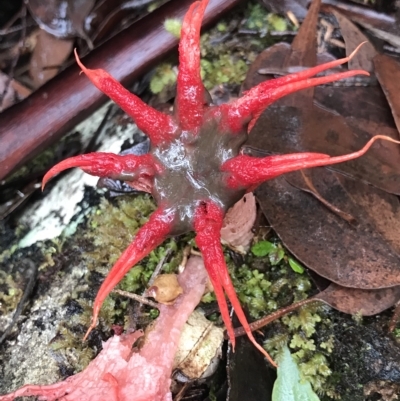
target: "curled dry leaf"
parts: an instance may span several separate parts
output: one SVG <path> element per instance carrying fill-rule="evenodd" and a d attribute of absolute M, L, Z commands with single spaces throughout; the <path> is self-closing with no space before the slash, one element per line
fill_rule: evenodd
<path fill-rule="evenodd" d="M 384 40 L 396 47 L 400 46 L 399 14 L 395 12 L 391 14 L 381 12 L 377 12 L 366 7 L 349 4 L 340 0 L 325 0 L 321 8 L 321 11 L 326 12 L 338 11 L 342 14 L 356 23 L 360 25 L 371 33 L 376 37 Z"/>
<path fill-rule="evenodd" d="M 232 207 L 228 211 L 224 218 L 223 225 L 221 231 L 221 236 L 222 242 L 226 244 L 236 251 L 243 254 L 247 252 L 254 235 L 251 231 L 255 221 L 257 212 L 255 198 L 252 193 L 248 193 Z"/>
<path fill-rule="evenodd" d="M 370 72 L 375 75 L 385 95 L 390 107 L 397 129 L 400 130 L 400 102 L 397 95 L 399 90 L 400 70 L 399 64 L 392 58 L 377 51 L 369 40 L 369 38 L 362 33 L 359 28 L 338 11 L 332 11 L 339 24 L 341 32 L 346 44 L 346 53 L 351 53 L 359 42 L 366 42 L 360 52 L 353 58 L 349 64 L 351 68 L 361 68 Z M 367 110 L 369 113 L 373 112 L 372 108 Z M 387 106 L 382 100 L 380 103 Z M 387 111 L 388 107 L 384 107 Z"/>
<path fill-rule="evenodd" d="M 218 359 L 221 353 L 221 349 L 224 339 L 224 330 L 215 326 L 213 323 L 206 319 L 202 313 L 194 311 L 183 328 L 178 351 L 175 357 L 174 370 L 177 369 L 187 378 L 191 380 L 208 377 L 212 374 L 217 366 Z"/>

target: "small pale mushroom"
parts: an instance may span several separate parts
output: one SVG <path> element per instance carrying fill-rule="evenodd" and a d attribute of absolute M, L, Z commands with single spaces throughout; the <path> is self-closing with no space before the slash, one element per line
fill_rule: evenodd
<path fill-rule="evenodd" d="M 164 304 L 169 305 L 173 303 L 177 297 L 183 293 L 183 290 L 178 281 L 177 275 L 173 274 L 161 274 L 155 278 L 152 286 L 147 290 L 146 295 L 153 298 L 158 302 Z"/>

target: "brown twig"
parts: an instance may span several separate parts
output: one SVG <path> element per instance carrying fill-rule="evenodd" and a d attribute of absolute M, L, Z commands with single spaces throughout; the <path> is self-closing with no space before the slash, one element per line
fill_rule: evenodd
<path fill-rule="evenodd" d="M 140 304 L 144 304 L 149 306 L 155 309 L 159 309 L 160 305 L 157 303 L 150 300 L 143 296 L 117 289 L 113 291 L 113 292 L 125 297 L 132 299 L 136 301 Z"/>
<path fill-rule="evenodd" d="M 87 117 L 106 100 L 105 96 L 93 86 L 87 78 L 79 75 L 78 65 L 72 65 L 46 84 L 24 101 L 7 110 L 0 115 L 0 181 L 22 164 L 59 139 L 77 124 Z M 157 63 L 178 45 L 178 39 L 164 30 L 163 23 L 169 17 L 182 18 L 193 0 L 172 0 L 153 13 L 129 27 L 89 54 L 83 61 L 88 68 L 101 68 L 106 70 L 118 80 L 127 86 Z M 241 0 L 210 0 L 202 23 L 209 24 L 217 20 L 227 11 Z"/>
<path fill-rule="evenodd" d="M 280 309 L 256 321 L 249 324 L 252 331 L 256 331 L 287 314 L 307 304 L 319 301 L 323 301 L 315 297 L 313 297 L 295 303 L 288 306 Z M 239 327 L 234 329 L 235 337 L 238 337 L 246 334 L 243 327 Z"/>

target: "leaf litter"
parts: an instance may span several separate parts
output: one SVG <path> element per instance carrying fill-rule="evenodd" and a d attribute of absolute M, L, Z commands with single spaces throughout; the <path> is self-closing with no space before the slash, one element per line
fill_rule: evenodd
<path fill-rule="evenodd" d="M 326 295 L 328 303 L 340 310 L 349 313 L 355 313 L 355 303 L 349 302 L 352 296 L 358 299 L 365 294 L 365 301 L 359 311 L 366 315 L 377 313 L 395 304 L 400 294 L 396 287 L 400 284 L 400 237 L 398 233 L 399 210 L 400 168 L 399 149 L 389 144 L 380 144 L 371 149 L 371 153 L 356 161 L 332 167 L 292 173 L 261 185 L 256 192 L 257 199 L 268 220 L 287 248 L 306 266 L 335 283 Z M 375 134 L 384 133 L 398 140 L 398 133 L 386 101 L 374 75 L 374 64 L 378 53 L 369 42 L 363 46 L 350 63 L 349 68 L 367 68 L 372 74 L 370 81 L 361 86 L 355 82 L 348 82 L 349 87 L 335 86 L 312 88 L 290 96 L 269 107 L 261 116 L 251 133 L 249 143 L 252 154 L 272 151 L 279 153 L 309 150 L 334 154 L 342 154 L 354 149 Z M 251 68 L 245 82 L 245 90 L 266 76 L 260 76 L 258 71 L 266 66 L 284 74 L 289 67 L 309 67 L 317 60 L 315 32 L 320 2 L 314 1 L 307 17 L 291 46 L 279 44 L 262 52 Z M 366 37 L 350 22 L 339 16 L 348 54 Z M 339 302 L 345 292 L 348 302 Z M 317 57 L 320 61 L 328 55 Z"/>

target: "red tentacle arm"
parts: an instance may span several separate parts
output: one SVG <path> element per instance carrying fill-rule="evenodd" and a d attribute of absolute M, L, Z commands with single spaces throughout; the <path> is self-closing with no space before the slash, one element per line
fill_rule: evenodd
<path fill-rule="evenodd" d="M 232 188 L 245 188 L 256 185 L 285 173 L 307 168 L 318 167 L 336 164 L 355 159 L 365 154 L 375 141 L 379 139 L 385 140 L 399 144 L 400 142 L 386 136 L 378 135 L 369 140 L 365 146 L 359 151 L 340 156 L 332 157 L 326 154 L 314 153 L 302 153 L 283 155 L 270 156 L 262 158 L 257 158 L 245 155 L 240 155 L 227 161 L 222 165 L 221 170 L 230 173 L 227 182 L 228 186 Z"/>
<path fill-rule="evenodd" d="M 238 131 L 238 128 L 243 126 L 243 122 L 250 120 L 248 127 L 248 133 L 252 129 L 259 116 L 266 107 L 281 98 L 285 96 L 298 91 L 304 89 L 336 81 L 358 75 L 369 75 L 368 72 L 361 70 L 352 70 L 341 73 L 337 73 L 322 77 L 305 79 L 306 80 L 291 83 L 276 87 L 265 89 L 262 83 L 255 87 L 256 91 L 251 94 L 246 94 L 234 102 L 229 108 L 229 127 L 233 130 Z"/>
<path fill-rule="evenodd" d="M 163 242 L 171 230 L 173 222 L 174 214 L 168 210 L 168 212 L 162 209 L 157 209 L 151 216 L 149 220 L 137 233 L 133 241 L 123 253 L 111 270 L 102 284 L 97 294 L 93 307 L 92 323 L 84 337 L 84 341 L 91 331 L 97 324 L 97 320 L 100 309 L 105 299 L 113 289 L 122 279 L 129 270 L 137 263 Z"/>
<path fill-rule="evenodd" d="M 146 104 L 138 97 L 127 90 L 117 81 L 105 71 L 101 69 L 90 70 L 85 67 L 80 60 L 75 49 L 75 55 L 77 63 L 84 73 L 97 88 L 108 96 L 126 112 L 135 122 L 139 128 L 149 137 L 153 144 L 157 144 L 166 141 L 168 142 L 172 140 L 177 129 L 177 126 L 171 117 L 156 110 Z"/>
<path fill-rule="evenodd" d="M 184 18 L 181 31 L 181 37 L 179 47 L 179 71 L 177 81 L 177 97 L 176 101 L 177 113 L 177 118 L 183 131 L 193 131 L 200 127 L 203 117 L 203 113 L 205 105 L 205 92 L 200 73 L 200 36 L 201 22 L 209 0 L 202 0 L 192 4 Z"/>
<path fill-rule="evenodd" d="M 260 114 L 266 107 L 280 98 L 289 94 L 303 89 L 320 85 L 351 77 L 355 75 L 369 75 L 368 71 L 360 70 L 352 70 L 341 73 L 332 74 L 324 77 L 312 78 L 317 74 L 345 63 L 352 59 L 363 43 L 362 43 L 347 57 L 329 62 L 306 70 L 279 78 L 263 82 L 248 91 L 240 98 L 228 105 L 227 119 L 229 122 L 229 127 L 236 132 L 241 130 L 243 126 L 247 121 L 251 120 L 248 127 L 249 132 L 254 125 Z"/>
<path fill-rule="evenodd" d="M 355 55 L 358 51 L 366 42 L 363 42 L 355 48 L 355 49 L 349 56 L 309 68 L 306 69 L 297 73 L 293 73 L 282 77 L 266 81 L 249 90 L 244 93 L 245 96 L 249 96 L 251 97 L 259 95 L 259 88 L 261 84 L 264 91 L 292 83 L 302 81 L 306 79 L 311 78 L 318 74 L 327 70 L 332 69 L 350 61 Z"/>
<path fill-rule="evenodd" d="M 69 158 L 59 163 L 50 169 L 45 175 L 42 182 L 42 190 L 47 182 L 57 174 L 68 168 L 78 167 L 89 174 L 100 177 L 106 177 L 128 181 L 137 181 L 142 178 L 148 179 L 149 177 L 153 177 L 155 173 L 160 171 L 161 167 L 156 164 L 153 158 L 150 154 L 140 155 L 117 155 L 112 153 L 98 152 L 76 156 Z"/>
<path fill-rule="evenodd" d="M 210 276 L 212 283 L 216 282 L 218 284 L 214 288 L 218 303 L 220 307 L 222 317 L 227 329 L 228 334 L 233 347 L 235 347 L 235 338 L 232 324 L 224 295 L 222 290 L 224 290 L 233 307 L 238 318 L 251 342 L 259 349 L 273 366 L 277 366 L 268 353 L 256 342 L 241 306 L 230 278 L 224 258 L 223 251 L 220 242 L 220 233 L 223 221 L 223 211 L 212 202 L 203 202 L 196 210 L 195 220 L 194 224 L 196 233 L 196 242 L 203 256 L 206 269 Z"/>

